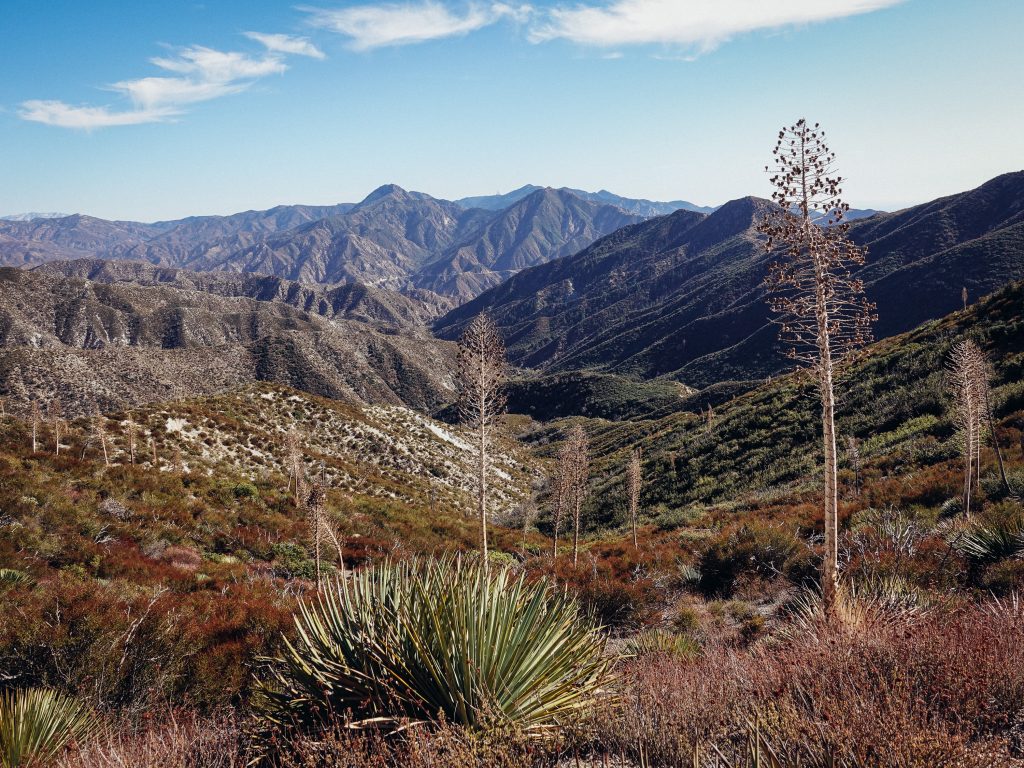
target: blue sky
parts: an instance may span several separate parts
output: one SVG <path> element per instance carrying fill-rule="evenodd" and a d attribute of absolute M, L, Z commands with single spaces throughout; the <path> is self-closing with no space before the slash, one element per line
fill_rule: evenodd
<path fill-rule="evenodd" d="M 400 0 L 394 3 L 326 2 L 61 2 L 5 0 L 0 50 L 0 213 L 39 211 L 82 212 L 109 218 L 148 220 L 271 207 L 276 204 L 356 201 L 387 181 L 445 198 L 507 191 L 526 183 L 610 190 L 623 195 L 714 204 L 748 194 L 769 194 L 764 171 L 777 129 L 803 115 L 826 126 L 836 150 L 851 205 L 892 209 L 967 189 L 999 173 L 1024 168 L 1024 3 L 1014 0 L 542 0 L 532 1 Z"/>

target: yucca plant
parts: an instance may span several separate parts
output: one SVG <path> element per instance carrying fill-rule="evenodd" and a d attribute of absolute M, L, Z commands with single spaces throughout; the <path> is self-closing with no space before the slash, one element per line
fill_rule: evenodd
<path fill-rule="evenodd" d="M 966 528 L 950 536 L 950 540 L 953 547 L 967 557 L 978 562 L 989 562 L 1024 554 L 1024 525 L 1018 518 L 1006 521 L 988 522 L 972 521 Z"/>
<path fill-rule="evenodd" d="M 296 615 L 296 639 L 286 642 L 281 657 L 267 660 L 269 674 L 260 691 L 260 706 L 270 724 L 316 730 L 333 718 L 347 713 L 359 720 L 440 717 L 449 722 L 477 728 L 499 720 L 529 731 L 563 723 L 583 708 L 608 677 L 611 662 L 604 654 L 605 641 L 599 629 L 582 616 L 576 601 L 542 581 L 531 583 L 504 567 L 483 567 L 480 561 L 447 557 L 436 560 L 386 563 L 335 583 Z"/>
<path fill-rule="evenodd" d="M 21 586 L 29 586 L 35 582 L 30 575 L 20 570 L 9 568 L 0 568 L 0 589 L 6 589 Z"/>
<path fill-rule="evenodd" d="M 23 689 L 0 692 L 0 767 L 5 768 L 18 768 L 32 764 L 40 764 L 54 757 L 73 741 L 82 741 L 96 732 L 96 722 L 88 710 L 76 700 L 49 689 Z"/>

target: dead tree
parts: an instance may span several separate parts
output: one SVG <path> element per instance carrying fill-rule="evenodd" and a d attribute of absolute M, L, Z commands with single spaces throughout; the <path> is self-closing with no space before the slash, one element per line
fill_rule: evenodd
<path fill-rule="evenodd" d="M 963 340 L 956 343 L 951 350 L 948 374 L 949 385 L 954 401 L 954 421 L 956 428 L 956 436 L 962 450 L 964 479 L 962 498 L 963 513 L 966 517 L 970 517 L 971 492 L 975 484 L 976 468 L 980 470 L 978 463 L 980 452 L 983 405 L 983 365 L 981 351 L 973 341 Z"/>
<path fill-rule="evenodd" d="M 487 477 L 492 428 L 505 407 L 504 384 L 507 366 L 504 343 L 499 331 L 488 315 L 480 313 L 468 326 L 460 339 L 458 361 L 459 411 L 462 417 L 476 432 L 477 472 L 477 501 L 480 532 L 481 553 L 486 564 L 488 553 L 487 528 Z"/>
<path fill-rule="evenodd" d="M 159 462 L 157 446 L 156 440 L 154 436 L 150 436 L 150 444 L 152 460 L 152 465 L 155 470 L 159 470 Z"/>
<path fill-rule="evenodd" d="M 966 311 L 968 306 L 968 291 L 966 286 L 962 287 L 962 291 L 961 295 L 963 306 L 964 311 Z"/>
<path fill-rule="evenodd" d="M 841 177 L 835 174 L 835 155 L 826 144 L 824 130 L 801 119 L 795 125 L 781 130 L 773 153 L 775 166 L 771 180 L 775 205 L 758 222 L 758 229 L 765 237 L 768 252 L 782 251 L 779 260 L 771 266 L 765 283 L 771 293 L 769 303 L 781 326 L 781 337 L 790 344 L 790 357 L 812 370 L 820 391 L 825 483 L 824 511 L 825 555 L 822 570 L 822 590 L 826 614 L 834 617 L 838 596 L 838 506 L 834 379 L 836 368 L 853 350 L 868 342 L 875 307 L 865 299 L 862 281 L 851 276 L 851 269 L 864 263 L 866 252 L 851 241 L 844 218 L 850 207 L 841 199 Z"/>
<path fill-rule="evenodd" d="M 63 437 L 65 424 L 61 404 L 59 400 L 53 399 L 48 404 L 48 410 L 47 414 L 53 436 L 55 447 L 55 456 L 59 457 L 62 437 Z"/>
<path fill-rule="evenodd" d="M 637 522 L 642 482 L 641 448 L 637 447 L 631 453 L 631 457 L 626 472 L 627 495 L 629 504 L 629 511 L 634 548 L 638 550 Z"/>

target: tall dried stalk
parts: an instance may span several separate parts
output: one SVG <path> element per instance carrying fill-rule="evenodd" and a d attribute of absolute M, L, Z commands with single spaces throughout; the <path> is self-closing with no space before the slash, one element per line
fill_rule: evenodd
<path fill-rule="evenodd" d="M 344 563 L 343 550 L 337 533 L 326 511 L 326 482 L 322 474 L 320 479 L 312 483 L 304 496 L 303 506 L 311 542 L 313 547 L 316 573 L 316 580 L 318 587 L 322 582 L 321 553 L 324 546 L 334 547 L 338 560 L 339 571 L 344 572 Z M 305 489 L 305 483 L 301 484 Z"/>
<path fill-rule="evenodd" d="M 136 454 L 138 434 L 138 426 L 134 420 L 131 413 L 128 413 L 125 423 L 125 435 L 130 464 L 134 466 L 136 462 Z"/>
<path fill-rule="evenodd" d="M 53 436 L 55 447 L 55 457 L 60 455 L 61 440 L 64 434 L 65 423 L 63 416 L 62 408 L 59 400 L 53 399 L 48 404 L 47 414 Z"/>
<path fill-rule="evenodd" d="M 304 470 L 302 460 L 302 438 L 300 432 L 293 427 L 284 436 L 285 461 L 288 472 L 288 486 L 286 490 L 293 490 L 293 500 L 296 506 L 300 505 L 302 494 L 301 483 Z"/>
<path fill-rule="evenodd" d="M 477 499 L 481 552 L 485 563 L 488 556 L 487 518 L 487 477 L 492 428 L 505 407 L 506 401 L 503 389 L 506 375 L 505 345 L 499 331 L 488 315 L 481 313 L 468 325 L 459 342 L 460 348 L 458 358 L 459 413 L 476 432 L 477 472 Z"/>
<path fill-rule="evenodd" d="M 104 460 L 105 466 L 109 466 L 109 455 L 107 447 L 107 432 L 104 417 L 100 412 L 98 406 L 94 403 L 92 408 L 91 425 L 94 437 L 100 444 Z"/>
<path fill-rule="evenodd" d="M 962 503 L 965 517 L 970 517 L 971 496 L 980 452 L 984 392 L 983 360 L 981 351 L 972 340 L 960 340 L 951 349 L 948 373 L 949 384 L 954 400 L 954 421 L 964 461 Z"/>
<path fill-rule="evenodd" d="M 822 591 L 827 614 L 834 617 L 839 585 L 838 558 L 838 506 L 834 379 L 835 367 L 853 350 L 869 341 L 874 308 L 864 296 L 862 281 L 851 276 L 851 268 L 864 264 L 865 251 L 850 240 L 843 218 L 850 208 L 841 198 L 841 177 L 835 174 L 835 153 L 828 148 L 823 130 L 802 120 L 780 131 L 774 153 L 775 169 L 771 180 L 775 205 L 759 222 L 758 229 L 766 238 L 767 251 L 781 250 L 781 259 L 771 266 L 765 282 L 771 293 L 769 303 L 780 324 L 783 339 L 790 344 L 790 358 L 809 368 L 815 374 L 821 397 L 825 487 L 824 509 L 825 555 L 822 570 Z"/>
<path fill-rule="evenodd" d="M 637 522 L 642 482 L 641 448 L 637 447 L 631 453 L 631 457 L 626 472 L 627 495 L 629 503 L 629 512 L 634 548 L 638 550 Z"/>
<path fill-rule="evenodd" d="M 560 452 L 560 464 L 559 475 L 563 490 L 563 503 L 572 511 L 573 523 L 573 564 L 575 568 L 578 564 L 579 544 L 581 528 L 582 508 L 586 499 L 589 476 L 589 444 L 585 431 L 578 425 L 571 429 Z"/>

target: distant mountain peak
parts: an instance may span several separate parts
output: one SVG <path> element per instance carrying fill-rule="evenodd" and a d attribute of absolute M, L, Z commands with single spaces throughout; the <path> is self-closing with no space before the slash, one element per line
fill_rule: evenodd
<path fill-rule="evenodd" d="M 396 184 L 391 183 L 380 186 L 368 195 L 359 205 L 364 205 L 372 203 L 388 197 L 393 197 L 399 199 L 406 199 L 411 196 L 406 190 Z"/>

